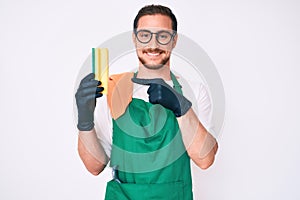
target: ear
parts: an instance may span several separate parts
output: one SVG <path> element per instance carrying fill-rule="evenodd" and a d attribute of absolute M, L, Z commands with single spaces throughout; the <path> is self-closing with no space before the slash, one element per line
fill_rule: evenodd
<path fill-rule="evenodd" d="M 178 35 L 177 32 L 173 39 L 172 46 L 172 48 L 176 48 L 175 47 L 177 43 L 178 37 Z"/>

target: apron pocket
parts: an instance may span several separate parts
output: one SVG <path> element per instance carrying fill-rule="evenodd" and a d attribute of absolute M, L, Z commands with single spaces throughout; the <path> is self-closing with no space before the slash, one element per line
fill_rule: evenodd
<path fill-rule="evenodd" d="M 123 183 L 119 183 L 113 180 L 107 183 L 106 191 L 105 200 L 183 200 L 184 195 L 184 187 L 183 182 L 160 183 L 152 184 L 139 184 Z"/>

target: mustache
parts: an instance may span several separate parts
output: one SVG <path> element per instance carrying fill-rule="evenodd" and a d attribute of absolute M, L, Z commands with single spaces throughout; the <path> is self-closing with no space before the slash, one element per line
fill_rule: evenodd
<path fill-rule="evenodd" d="M 148 48 L 146 49 L 145 49 L 141 52 L 146 53 L 162 53 L 166 51 L 158 48 Z"/>

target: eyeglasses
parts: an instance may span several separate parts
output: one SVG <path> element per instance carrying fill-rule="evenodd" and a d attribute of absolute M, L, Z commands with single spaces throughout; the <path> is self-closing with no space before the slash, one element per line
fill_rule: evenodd
<path fill-rule="evenodd" d="M 153 34 L 156 34 L 156 40 L 159 44 L 163 45 L 167 45 L 172 39 L 176 34 L 176 32 L 172 33 L 171 33 L 167 31 L 162 30 L 155 33 L 148 30 L 138 30 L 140 31 L 135 31 L 135 34 L 139 42 L 140 42 L 144 44 L 149 43 L 151 41 Z"/>

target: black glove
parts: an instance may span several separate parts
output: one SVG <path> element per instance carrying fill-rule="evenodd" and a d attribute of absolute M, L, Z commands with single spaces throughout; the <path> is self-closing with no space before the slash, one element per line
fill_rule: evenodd
<path fill-rule="evenodd" d="M 178 93 L 171 87 L 160 78 L 152 79 L 147 79 L 131 78 L 134 83 L 145 85 L 149 85 L 150 86 L 147 92 L 149 95 L 149 102 L 155 104 L 159 104 L 173 111 L 176 117 L 179 117 L 183 115 L 191 108 L 192 104 L 191 102 L 182 95 Z"/>
<path fill-rule="evenodd" d="M 95 76 L 92 72 L 85 77 L 81 80 L 79 87 L 75 95 L 78 112 L 78 122 L 77 126 L 80 131 L 88 131 L 93 129 L 94 125 L 94 112 L 96 104 L 96 98 L 100 97 L 104 94 L 100 93 L 105 89 L 102 87 L 97 87 L 102 84 L 101 83 L 100 81 L 94 79 Z"/>

